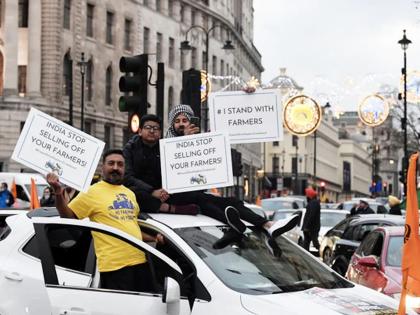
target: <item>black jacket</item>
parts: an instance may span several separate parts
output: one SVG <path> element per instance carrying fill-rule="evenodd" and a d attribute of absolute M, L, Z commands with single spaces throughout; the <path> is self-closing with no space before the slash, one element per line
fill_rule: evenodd
<path fill-rule="evenodd" d="M 375 213 L 373 209 L 368 206 L 369 207 L 364 208 L 360 208 L 358 207 L 354 209 L 352 209 L 350 214 L 353 215 L 369 214 L 373 214 Z"/>
<path fill-rule="evenodd" d="M 159 143 L 157 143 L 151 147 L 143 143 L 139 135 L 135 135 L 128 141 L 123 150 L 123 154 L 125 159 L 125 172 L 124 185 L 137 193 L 140 191 L 144 191 L 150 193 L 154 190 L 162 188 L 161 176 Z"/>
<path fill-rule="evenodd" d="M 402 215 L 400 205 L 394 205 L 396 206 L 391 207 L 389 213 L 389 214 L 398 215 Z"/>
<path fill-rule="evenodd" d="M 309 200 L 307 205 L 306 207 L 306 211 L 302 227 L 302 230 L 305 231 L 318 232 L 320 229 L 320 201 L 315 198 Z"/>

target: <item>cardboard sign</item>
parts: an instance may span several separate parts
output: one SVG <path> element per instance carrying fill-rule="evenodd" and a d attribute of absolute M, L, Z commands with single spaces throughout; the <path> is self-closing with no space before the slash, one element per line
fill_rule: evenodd
<path fill-rule="evenodd" d="M 221 187 L 232 186 L 233 182 L 231 155 L 231 149 L 227 134 L 219 132 L 214 132 L 166 139 L 160 139 L 161 168 L 162 172 L 162 186 L 170 193 L 175 193 Z"/>
<path fill-rule="evenodd" d="M 34 108 L 31 108 L 22 131 L 12 155 L 12 159 L 44 175 L 50 172 L 55 172 L 59 177 L 61 182 L 71 187 L 84 192 L 88 189 L 102 153 L 105 143 L 69 125 Z"/>
<path fill-rule="evenodd" d="M 278 90 L 273 89 L 271 90 L 263 90 L 252 93 L 246 93 L 241 91 L 231 92 L 223 92 L 211 93 L 209 96 L 209 115 L 211 130 L 216 132 L 227 131 L 231 143 L 250 143 L 280 141 L 283 139 L 283 128 L 281 106 L 281 98 Z"/>

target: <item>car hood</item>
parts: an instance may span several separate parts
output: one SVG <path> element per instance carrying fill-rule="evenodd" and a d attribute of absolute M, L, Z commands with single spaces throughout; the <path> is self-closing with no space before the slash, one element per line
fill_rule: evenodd
<path fill-rule="evenodd" d="M 366 314 L 377 314 L 381 311 L 381 314 L 393 314 L 398 308 L 398 302 L 390 297 L 358 285 L 352 288 L 330 290 L 321 288 L 312 288 L 304 291 L 288 293 L 267 295 L 241 295 L 241 301 L 244 308 L 250 312 L 258 314 L 277 314 L 280 309 L 282 315 L 320 314 L 324 315 L 365 313 Z"/>

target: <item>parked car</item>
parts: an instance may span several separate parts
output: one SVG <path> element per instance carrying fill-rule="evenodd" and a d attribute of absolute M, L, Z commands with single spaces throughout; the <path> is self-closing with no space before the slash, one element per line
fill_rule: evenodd
<path fill-rule="evenodd" d="M 152 214 L 138 221 L 143 230 L 151 234 L 162 233 L 165 238 L 165 245 L 153 247 L 117 229 L 87 220 L 64 219 L 56 217 L 54 211 L 36 210 L 24 215 L 9 216 L 6 220 L 9 232 L 0 241 L 0 314 L 26 314 L 28 309 L 33 314 L 109 314 L 118 315 L 148 313 L 157 315 L 198 314 L 209 315 L 225 313 L 233 315 L 254 314 L 275 314 L 279 312 L 286 315 L 299 314 L 339 314 L 364 311 L 391 312 L 398 308 L 398 301 L 362 286 L 356 285 L 343 278 L 285 237 L 281 236 L 267 248 L 266 235 L 261 229 L 249 225 L 243 238 L 222 249 L 216 250 L 212 247 L 214 241 L 221 237 L 228 227 L 213 219 L 202 215 L 195 216 L 166 214 Z M 100 276 L 97 272 L 91 232 L 104 233 L 125 242 L 146 253 L 153 280 L 151 292 L 135 292 L 101 289 L 98 285 Z"/>
<path fill-rule="evenodd" d="M 264 209 L 266 212 L 269 219 L 271 219 L 274 213 L 274 211 L 282 209 L 301 209 L 306 207 L 306 204 L 303 199 L 299 198 L 292 197 L 286 196 L 288 197 L 278 197 L 263 199 L 261 201 L 261 205 Z"/>
<path fill-rule="evenodd" d="M 293 208 L 288 210 L 279 210 L 274 213 L 273 218 L 274 221 L 285 218 L 294 214 L 300 214 L 300 219 L 299 224 L 293 229 L 284 234 L 294 242 L 302 246 L 304 237 L 303 232 L 301 229 L 303 223 L 304 217 L 306 210 L 304 209 L 294 210 Z M 321 224 L 318 239 L 321 244 L 322 239 L 326 232 L 332 228 L 336 224 L 344 219 L 349 213 L 349 211 L 341 210 L 321 209 Z M 318 250 L 311 243 L 310 252 L 315 252 Z"/>
<path fill-rule="evenodd" d="M 406 220 L 401 216 L 381 214 L 367 214 L 365 215 L 356 215 L 348 217 L 336 225 L 325 234 L 320 245 L 320 256 L 325 263 L 330 266 L 341 275 L 345 275 L 351 257 L 361 242 L 369 232 L 380 226 L 404 226 Z"/>
<path fill-rule="evenodd" d="M 402 273 L 401 268 L 402 251 L 404 238 L 404 226 L 389 226 L 385 227 L 379 227 L 372 231 L 361 243 L 351 258 L 349 266 L 345 277 L 356 283 L 366 286 L 395 298 L 399 299 L 401 290 Z"/>

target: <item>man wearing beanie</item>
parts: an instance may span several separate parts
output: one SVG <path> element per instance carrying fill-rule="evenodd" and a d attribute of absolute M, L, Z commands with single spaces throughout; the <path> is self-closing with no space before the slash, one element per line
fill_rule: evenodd
<path fill-rule="evenodd" d="M 242 201 L 236 198 L 230 197 L 229 198 L 216 196 L 199 191 L 190 193 L 196 196 L 197 203 L 204 214 L 212 217 L 216 217 L 218 220 L 228 224 L 232 228 L 224 234 L 225 235 L 212 246 L 216 249 L 223 248 L 233 241 L 240 239 L 246 228 L 245 224 L 240 220 L 244 220 L 267 231 L 270 236 L 274 238 L 294 227 L 298 222 L 299 217 L 297 215 L 286 219 L 274 222 L 266 219 L 256 214 L 244 205 Z M 166 137 L 175 137 L 199 133 L 199 128 L 191 123 L 191 118 L 195 114 L 189 105 L 180 104 L 173 107 L 169 113 L 169 127 L 166 133 Z M 224 217 L 219 217 L 221 212 Z"/>
<path fill-rule="evenodd" d="M 305 216 L 303 221 L 302 228 L 304 235 L 303 247 L 308 251 L 310 246 L 311 241 L 316 249 L 319 250 L 320 245 L 318 241 L 318 237 L 320 228 L 320 203 L 317 197 L 317 192 L 311 187 L 305 188 L 305 194 L 307 198 L 308 202 L 306 208 Z"/>
<path fill-rule="evenodd" d="M 389 195 L 388 197 L 388 201 L 390 208 L 389 214 L 398 215 L 402 215 L 401 210 L 400 203 L 401 203 L 399 199 L 396 197 L 392 195 Z"/>
<path fill-rule="evenodd" d="M 169 127 L 166 133 L 165 138 L 171 138 L 175 137 L 180 136 L 195 134 L 199 132 L 199 126 L 195 126 L 190 123 L 191 117 L 193 117 L 194 113 L 192 109 L 189 105 L 180 104 L 173 107 L 170 112 L 168 119 Z"/>

